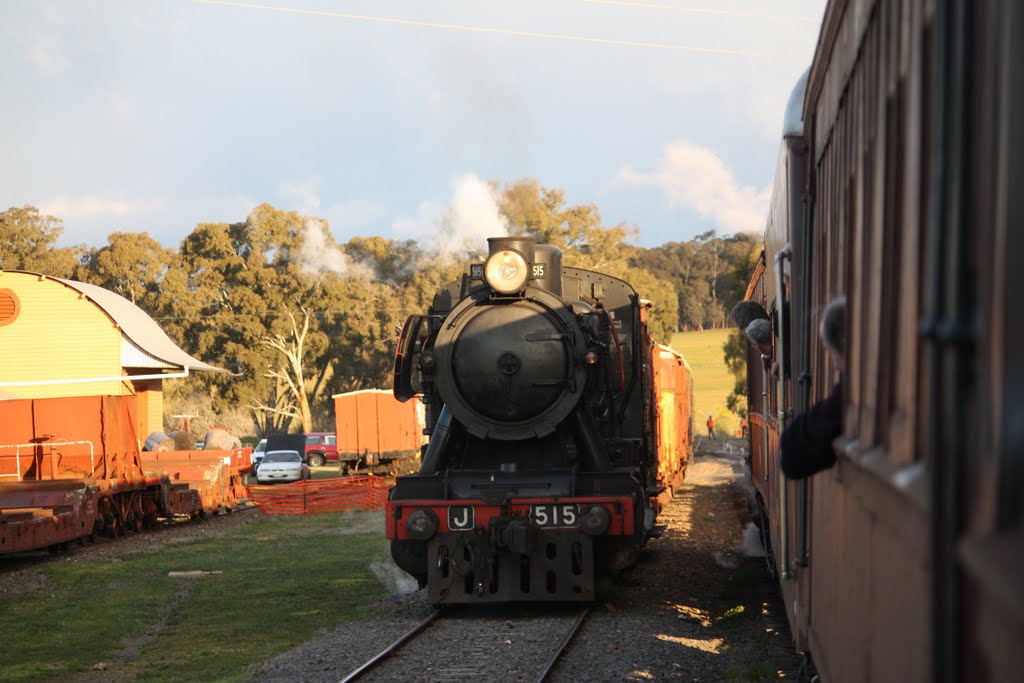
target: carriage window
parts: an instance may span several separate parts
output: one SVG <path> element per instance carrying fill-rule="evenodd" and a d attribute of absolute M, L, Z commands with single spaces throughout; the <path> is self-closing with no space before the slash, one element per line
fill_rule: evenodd
<path fill-rule="evenodd" d="M 882 238 L 883 247 L 881 328 L 886 342 L 879 345 L 878 429 L 875 440 L 887 443 L 890 457 L 897 457 L 900 465 L 913 461 L 913 449 L 907 447 L 911 439 L 912 423 L 901 418 L 903 410 L 899 395 L 900 389 L 912 383 L 913 369 L 899 360 L 912 354 L 903 354 L 901 342 L 905 316 L 900 315 L 907 303 L 901 295 L 886 297 L 884 292 L 903 292 L 900 282 L 902 272 L 903 240 L 913 227 L 903 225 L 904 156 L 903 152 L 904 128 L 904 100 L 905 80 L 901 79 L 894 95 L 886 102 L 886 120 L 885 151 L 887 172 L 884 181 L 884 196 Z M 891 433 L 894 428 L 901 433 Z"/>

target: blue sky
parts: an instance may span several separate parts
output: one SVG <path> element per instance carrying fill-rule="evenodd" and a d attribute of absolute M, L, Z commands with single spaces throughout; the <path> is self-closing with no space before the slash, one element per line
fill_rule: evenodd
<path fill-rule="evenodd" d="M 568 203 L 597 203 L 607 224 L 626 222 L 639 228 L 637 243 L 650 247 L 715 228 L 721 233 L 761 229 L 775 166 L 783 110 L 793 84 L 811 61 L 825 2 L 755 0 L 438 0 L 40 1 L 0 0 L 0 208 L 32 204 L 64 220 L 63 244 L 104 244 L 112 231 L 144 231 L 173 247 L 201 221 L 242 221 L 259 202 L 325 219 L 336 239 L 373 234 L 400 239 L 428 232 L 452 201 L 455 182 L 468 175 L 504 183 L 525 177 L 565 190 Z"/>

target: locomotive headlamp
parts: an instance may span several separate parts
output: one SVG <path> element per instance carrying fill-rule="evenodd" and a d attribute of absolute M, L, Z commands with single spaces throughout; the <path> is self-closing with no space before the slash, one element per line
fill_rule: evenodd
<path fill-rule="evenodd" d="M 408 530 L 413 539 L 423 541 L 428 540 L 435 535 L 438 527 L 438 518 L 431 510 L 425 509 L 417 509 L 407 518 L 406 525 Z"/>
<path fill-rule="evenodd" d="M 611 516 L 607 509 L 603 506 L 599 505 L 592 505 L 583 514 L 581 520 L 581 526 L 585 534 L 593 536 L 597 536 L 606 532 L 610 526 Z"/>
<path fill-rule="evenodd" d="M 587 365 L 595 365 L 598 363 L 599 357 L 597 353 L 593 351 L 589 351 L 585 356 L 585 361 Z"/>
<path fill-rule="evenodd" d="M 529 274 L 528 264 L 523 256 L 516 251 L 508 250 L 500 250 L 492 254 L 487 260 L 484 267 L 484 277 L 488 285 L 495 291 L 501 294 L 510 294 L 520 291 L 527 281 Z"/>

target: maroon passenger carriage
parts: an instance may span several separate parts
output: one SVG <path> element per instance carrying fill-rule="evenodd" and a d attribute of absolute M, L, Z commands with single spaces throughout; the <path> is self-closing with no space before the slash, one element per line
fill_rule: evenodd
<path fill-rule="evenodd" d="M 796 646 L 811 657 L 823 681 L 1012 681 L 1024 672 L 1024 385 L 1024 320 L 1017 300 L 1024 287 L 1024 79 L 1024 10 L 1018 2 L 891 2 L 830 1 L 812 65 L 790 100 L 761 260 L 747 292 L 774 320 L 774 357 L 786 371 L 772 377 L 752 344 L 748 366 L 752 477 L 763 527 L 773 552 L 768 561 L 779 580 Z M 816 334 L 820 311 L 840 293 L 848 297 L 843 433 L 834 443 L 838 463 L 804 481 L 787 481 L 779 471 L 778 436 L 792 417 L 826 396 L 838 376 Z"/>

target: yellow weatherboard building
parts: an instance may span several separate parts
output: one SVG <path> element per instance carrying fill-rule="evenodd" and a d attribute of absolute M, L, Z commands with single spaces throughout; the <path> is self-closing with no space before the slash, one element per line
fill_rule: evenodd
<path fill-rule="evenodd" d="M 28 272 L 0 270 L 0 400 L 106 395 L 136 395 L 138 400 L 139 435 L 163 430 L 162 384 L 165 379 L 186 377 L 194 370 L 225 372 L 191 356 L 175 344 L 149 315 L 120 295 L 95 285 Z"/>

